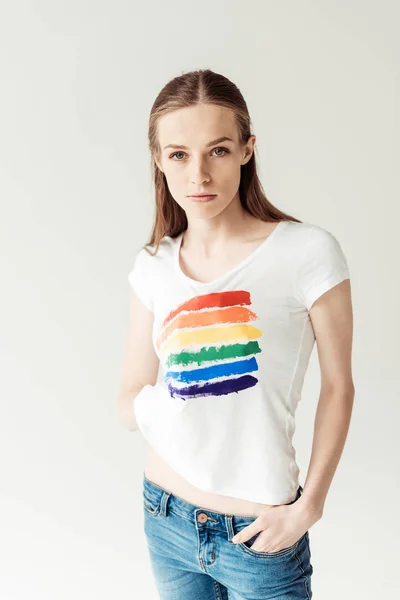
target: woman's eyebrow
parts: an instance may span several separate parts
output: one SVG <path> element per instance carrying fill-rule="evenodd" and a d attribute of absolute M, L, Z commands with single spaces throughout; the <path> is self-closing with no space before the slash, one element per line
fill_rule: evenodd
<path fill-rule="evenodd" d="M 220 143 L 225 141 L 229 141 L 234 142 L 234 140 L 228 137 L 224 136 L 223 136 L 209 142 L 205 147 L 209 147 L 215 144 Z M 187 146 L 174 144 L 169 144 L 165 146 L 164 145 L 164 149 L 170 148 L 189 149 Z"/>

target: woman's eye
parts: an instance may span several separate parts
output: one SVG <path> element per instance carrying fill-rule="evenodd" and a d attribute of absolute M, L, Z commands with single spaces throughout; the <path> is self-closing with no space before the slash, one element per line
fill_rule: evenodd
<path fill-rule="evenodd" d="M 219 147 L 221 148 L 217 148 L 214 150 L 221 150 L 225 153 L 226 153 L 230 152 L 225 148 Z M 221 156 L 220 154 L 217 156 Z"/>
<path fill-rule="evenodd" d="M 173 154 L 169 157 L 172 158 L 178 154 L 184 154 L 181 152 L 177 152 Z"/>
<path fill-rule="evenodd" d="M 220 156 L 224 156 L 224 155 L 229 153 L 229 150 L 225 148 L 220 147 L 213 149 L 213 152 L 217 150 L 222 150 L 224 154 L 217 154 L 218 158 Z M 176 157 L 174 156 L 185 154 L 185 153 L 184 153 L 180 151 L 174 153 L 169 157 L 171 158 Z M 178 163 L 180 160 L 181 159 L 178 159 Z"/>
<path fill-rule="evenodd" d="M 215 150 L 223 150 L 221 151 L 225 153 L 223 154 L 218 154 L 218 156 L 225 156 L 225 154 L 229 154 L 229 152 L 228 148 L 215 148 Z"/>

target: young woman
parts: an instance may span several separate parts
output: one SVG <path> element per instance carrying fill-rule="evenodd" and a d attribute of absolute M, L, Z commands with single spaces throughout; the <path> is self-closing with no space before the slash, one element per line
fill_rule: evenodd
<path fill-rule="evenodd" d="M 173 79 L 161 91 L 151 109 L 149 139 L 154 176 L 156 206 L 154 227 L 148 244 L 137 253 L 129 279 L 132 288 L 130 327 L 119 398 L 119 413 L 123 424 L 131 430 L 140 429 L 149 446 L 143 481 L 144 526 L 153 571 L 160 598 L 167 600 L 252 599 L 294 600 L 312 598 L 309 528 L 322 517 L 325 500 L 345 443 L 355 394 L 351 371 L 352 313 L 348 263 L 335 236 L 318 225 L 305 223 L 280 211 L 267 200 L 257 175 L 253 136 L 246 104 L 238 88 L 226 78 L 209 70 L 198 70 Z M 308 362 L 316 339 L 321 373 L 321 390 L 316 417 L 311 460 L 304 488 L 298 482 L 299 471 L 292 442 L 295 429 L 295 415 Z M 162 377 L 156 381 L 160 365 Z"/>

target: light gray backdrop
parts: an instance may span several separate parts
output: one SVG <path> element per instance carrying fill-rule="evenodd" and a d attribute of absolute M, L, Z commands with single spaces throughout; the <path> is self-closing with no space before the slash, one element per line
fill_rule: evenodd
<path fill-rule="evenodd" d="M 314 597 L 321 600 L 394 598 L 399 588 L 399 418 L 399 217 L 399 4 L 394 1 L 204 1 L 175 2 L 18 0 L 0 7 L 0 181 L 1 381 L 0 448 L 0 600 L 93 600 L 157 598 L 145 546 L 141 498 L 145 445 L 140 433 L 127 432 L 118 423 L 116 403 L 123 350 L 127 333 L 129 290 L 127 278 L 134 256 L 149 234 L 154 208 L 147 145 L 147 119 L 156 94 L 170 78 L 196 68 L 210 68 L 231 78 L 243 90 L 253 121 L 261 179 L 270 201 L 292 215 L 327 228 L 338 238 L 347 257 L 351 273 L 355 320 L 353 367 L 356 396 L 348 440 L 326 503 L 323 519 L 310 529 Z M 314 350 L 297 414 L 296 447 L 303 484 L 308 466 L 319 383 L 317 355 Z"/>

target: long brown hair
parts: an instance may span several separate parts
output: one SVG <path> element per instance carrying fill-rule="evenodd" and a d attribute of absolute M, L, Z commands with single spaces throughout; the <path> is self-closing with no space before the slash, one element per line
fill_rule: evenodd
<path fill-rule="evenodd" d="M 187 229 L 188 224 L 186 214 L 170 193 L 165 175 L 158 167 L 154 157 L 159 157 L 161 153 L 157 132 L 157 122 L 160 117 L 178 109 L 202 103 L 213 104 L 228 108 L 234 112 L 239 133 L 239 142 L 246 144 L 251 134 L 251 121 L 246 103 L 238 87 L 226 77 L 209 69 L 188 72 L 170 80 L 159 93 L 152 107 L 149 119 L 148 138 L 151 155 L 151 166 L 155 189 L 155 219 L 150 238 L 145 246 L 156 246 L 155 254 L 157 253 L 161 239 L 167 235 L 174 238 Z M 263 221 L 274 222 L 284 220 L 301 221 L 283 212 L 270 203 L 265 194 L 257 173 L 255 154 L 254 151 L 249 161 L 241 167 L 241 173 L 239 189 L 240 201 L 243 207 L 247 212 Z"/>

